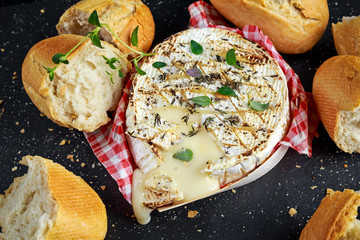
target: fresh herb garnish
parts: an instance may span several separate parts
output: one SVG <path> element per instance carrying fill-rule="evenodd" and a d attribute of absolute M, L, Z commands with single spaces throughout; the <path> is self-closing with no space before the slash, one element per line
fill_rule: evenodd
<path fill-rule="evenodd" d="M 131 35 L 131 39 L 129 40 L 131 40 L 131 44 L 136 47 L 138 47 L 138 30 L 139 26 L 137 26 L 133 31 Z"/>
<path fill-rule="evenodd" d="M 237 65 L 237 61 L 235 53 L 235 49 L 233 49 L 229 50 L 226 54 L 226 63 L 229 65 L 234 66 L 240 69 L 242 69 L 241 67 Z"/>
<path fill-rule="evenodd" d="M 194 53 L 196 55 L 200 55 L 203 51 L 203 47 L 197 42 L 193 40 L 191 40 L 190 44 L 192 53 Z"/>
<path fill-rule="evenodd" d="M 192 68 L 190 70 L 189 68 L 186 72 L 189 76 L 196 77 L 194 78 L 202 76 L 202 71 L 200 69 L 196 68 Z"/>
<path fill-rule="evenodd" d="M 214 122 L 214 118 L 210 117 L 207 117 L 203 123 L 203 125 L 205 128 L 207 132 L 209 132 L 208 128 L 209 124 L 212 124 L 210 123 Z"/>
<path fill-rule="evenodd" d="M 126 56 L 135 53 L 140 55 L 128 62 L 132 62 L 133 62 L 137 71 L 141 75 L 147 74 L 138 66 L 138 62 L 144 57 L 153 55 L 156 53 L 144 53 L 141 49 L 137 50 L 131 47 L 121 40 L 114 32 L 107 23 L 100 23 L 98 15 L 96 10 L 94 10 L 89 17 L 88 22 L 97 27 L 92 31 L 87 33 L 81 41 L 69 51 L 65 54 L 59 53 L 55 54 L 52 58 L 52 60 L 56 65 L 55 67 L 51 68 L 44 67 L 49 75 L 50 80 L 52 81 L 54 77 L 54 73 L 58 66 L 63 63 L 68 65 L 69 61 L 68 62 L 67 57 L 77 48 L 89 37 L 92 43 L 92 44 L 100 48 L 103 48 L 98 34 L 101 28 L 104 27 L 112 34 L 114 35 L 117 40 L 132 51 L 132 52 L 117 58 L 113 58 L 109 59 L 103 56 L 106 62 L 112 70 L 117 70 L 113 73 L 106 72 L 110 76 L 110 80 L 113 84 L 113 77 L 116 72 L 121 77 L 125 77 L 121 70 L 127 63 L 117 67 L 113 64 L 120 63 L 119 59 Z M 130 40 L 132 45 L 138 48 L 138 31 L 139 25 L 132 32 Z"/>
<path fill-rule="evenodd" d="M 189 114 L 186 115 L 181 118 L 186 125 L 188 124 L 189 116 Z"/>
<path fill-rule="evenodd" d="M 192 130 L 190 131 L 186 134 L 187 133 L 182 133 L 184 136 L 191 137 L 196 135 L 200 130 L 199 128 L 195 129 L 192 125 Z"/>
<path fill-rule="evenodd" d="M 224 86 L 224 87 L 219 88 L 217 92 L 218 93 L 222 95 L 229 96 L 237 97 L 236 94 L 233 89 L 229 88 L 231 87 Z"/>
<path fill-rule="evenodd" d="M 209 103 L 216 103 L 212 101 L 211 100 L 208 96 L 199 96 L 197 97 L 192 98 L 188 99 L 190 100 L 196 104 L 200 105 L 204 107 L 208 106 L 209 105 L 211 104 Z"/>
<path fill-rule="evenodd" d="M 173 158 L 183 161 L 189 162 L 188 161 L 192 160 L 193 156 L 193 152 L 189 149 L 183 149 L 179 151 L 173 155 Z"/>
<path fill-rule="evenodd" d="M 250 100 L 250 98 L 248 94 L 249 104 L 250 109 L 252 109 L 258 111 L 264 111 L 268 108 L 269 104 L 270 103 L 264 103 L 264 104 L 259 102 Z"/>
<path fill-rule="evenodd" d="M 159 62 L 154 62 L 152 65 L 153 67 L 159 69 L 165 67 L 167 64 L 163 62 L 161 62 L 157 61 Z"/>

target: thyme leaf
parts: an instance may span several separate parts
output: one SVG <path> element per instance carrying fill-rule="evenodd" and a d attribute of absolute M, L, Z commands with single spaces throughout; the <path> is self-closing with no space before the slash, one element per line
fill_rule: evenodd
<path fill-rule="evenodd" d="M 192 160 L 193 156 L 193 152 L 189 149 L 183 149 L 179 151 L 173 155 L 173 158 L 183 161 L 184 161 L 188 162 Z"/>
<path fill-rule="evenodd" d="M 188 75 L 197 78 L 195 77 L 200 77 L 202 75 L 202 71 L 200 69 L 196 68 L 190 68 L 192 69 L 188 69 L 186 72 Z"/>
<path fill-rule="evenodd" d="M 234 66 L 240 69 L 242 69 L 241 67 L 237 65 L 237 61 L 235 53 L 235 49 L 233 49 L 229 50 L 226 54 L 226 63 L 229 65 Z"/>
<path fill-rule="evenodd" d="M 200 55 L 203 51 L 203 47 L 197 42 L 193 40 L 191 40 L 190 45 L 192 53 L 194 53 L 196 55 Z"/>
<path fill-rule="evenodd" d="M 96 10 L 94 10 L 91 14 L 88 20 L 89 23 L 98 27 L 101 27 L 100 21 L 99 20 L 98 15 Z"/>
<path fill-rule="evenodd" d="M 212 101 L 211 100 L 208 96 L 199 96 L 197 97 L 192 98 L 188 99 L 190 100 L 196 104 L 200 105 L 204 107 L 208 106 L 209 105 L 211 104 L 209 103 L 216 103 Z"/>
<path fill-rule="evenodd" d="M 236 94 L 233 89 L 229 88 L 231 87 L 224 86 L 224 87 L 219 88 L 217 92 L 218 93 L 222 95 L 229 96 L 237 97 Z"/>
<path fill-rule="evenodd" d="M 131 44 L 136 47 L 138 47 L 138 32 L 139 26 L 137 26 L 133 31 L 131 35 L 131 39 L 129 40 L 131 40 Z"/>
<path fill-rule="evenodd" d="M 248 94 L 249 105 L 250 109 L 252 109 L 256 111 L 264 111 L 268 108 L 269 104 L 270 103 L 261 103 L 256 101 L 252 101 L 249 96 Z"/>
<path fill-rule="evenodd" d="M 213 121 L 214 123 L 214 118 L 210 117 L 207 117 L 203 123 L 203 125 L 205 128 L 207 132 L 209 132 L 208 127 Z"/>
<path fill-rule="evenodd" d="M 161 62 L 157 61 L 159 62 L 154 62 L 152 65 L 153 67 L 159 69 L 165 67 L 167 64 L 163 62 Z"/>

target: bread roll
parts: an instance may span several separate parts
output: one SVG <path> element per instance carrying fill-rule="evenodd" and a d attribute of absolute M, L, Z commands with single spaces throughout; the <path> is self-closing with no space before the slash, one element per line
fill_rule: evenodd
<path fill-rule="evenodd" d="M 5 196 L 0 195 L 0 225 L 2 229 L 2 233 L 0 233 L 0 239 L 9 240 L 27 239 L 36 240 L 48 239 L 54 240 L 87 239 L 91 240 L 104 239 L 107 231 L 107 221 L 106 210 L 104 205 L 99 197 L 91 187 L 79 177 L 68 171 L 62 166 L 47 159 L 37 156 L 24 156 L 21 163 L 29 167 L 28 173 L 21 177 L 16 178 L 9 188 L 5 192 Z"/>
<path fill-rule="evenodd" d="M 332 25 L 332 32 L 336 49 L 339 55 L 353 55 L 360 56 L 360 16 L 356 17 L 343 17 L 342 21 Z"/>
<path fill-rule="evenodd" d="M 238 27 L 242 28 L 246 25 L 257 25 L 271 40 L 277 50 L 283 53 L 292 54 L 304 53 L 313 47 L 319 40 L 322 36 L 327 26 L 329 15 L 328 5 L 326 0 L 290 0 L 292 1 L 279 0 L 275 1 L 271 0 L 210 0 L 217 10 L 224 16 Z"/>
<path fill-rule="evenodd" d="M 356 240 L 360 239 L 360 221 L 356 219 L 357 215 L 357 210 L 360 204 L 360 194 L 348 189 L 347 189 L 342 192 L 337 191 L 327 196 L 322 200 L 320 205 L 303 230 L 300 237 L 300 240 Z"/>
<path fill-rule="evenodd" d="M 313 95 L 316 103 L 320 118 L 330 136 L 340 149 L 346 152 L 360 152 L 360 73 L 360 57 L 343 55 L 333 57 L 324 62 L 316 72 L 313 82 Z"/>
<path fill-rule="evenodd" d="M 55 73 L 54 79 L 51 81 L 47 72 L 43 67 L 54 67 L 55 65 L 51 60 L 53 55 L 57 53 L 66 53 L 84 38 L 78 35 L 61 35 L 44 40 L 33 46 L 28 53 L 24 61 L 22 68 L 22 78 L 25 89 L 31 99 L 38 108 L 42 112 L 50 119 L 62 126 L 74 128 L 83 131 L 91 132 L 110 121 L 106 111 L 115 110 L 119 101 L 123 85 L 123 80 L 116 73 L 113 78 L 114 83 L 111 83 L 110 78 L 106 71 L 110 72 L 114 71 L 106 64 L 103 55 L 109 58 L 122 56 L 122 53 L 116 48 L 107 42 L 103 42 L 104 49 L 94 46 L 89 39 L 82 44 L 73 52 L 68 56 L 69 64 L 60 64 Z M 122 71 L 125 75 L 128 70 L 126 63 L 126 57 L 120 59 L 121 64 L 126 65 Z"/>
<path fill-rule="evenodd" d="M 100 22 L 108 24 L 113 31 L 117 34 L 120 39 L 130 46 L 130 39 L 132 31 L 139 25 L 138 36 L 138 45 L 140 49 L 146 52 L 150 49 L 155 33 L 155 26 L 152 14 L 148 7 L 139 0 L 82 0 L 68 9 L 61 17 L 56 27 L 59 34 L 74 34 L 85 35 L 96 27 L 89 24 L 88 19 L 91 13 L 95 10 L 97 10 Z M 113 43 L 124 53 L 133 52 L 121 43 L 110 33 L 103 27 L 99 33 L 103 40 Z"/>

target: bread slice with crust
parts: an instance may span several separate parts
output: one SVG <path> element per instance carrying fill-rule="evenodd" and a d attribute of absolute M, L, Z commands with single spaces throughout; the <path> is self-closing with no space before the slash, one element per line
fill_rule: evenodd
<path fill-rule="evenodd" d="M 341 149 L 346 152 L 360 152 L 360 65 L 360 57 L 345 55 L 339 55 L 331 58 L 324 62 L 317 71 L 314 77 L 313 84 L 313 94 L 320 118 L 329 135 L 337 145 Z"/>
<path fill-rule="evenodd" d="M 44 239 L 58 240 L 83 239 L 104 239 L 107 231 L 107 218 L 105 206 L 95 191 L 83 180 L 66 169 L 62 166 L 50 160 L 37 156 L 24 156 L 21 163 L 29 167 L 28 173 L 21 177 L 16 178 L 14 182 L 0 199 L 0 224 L 2 231 L 0 234 L 0 239 L 8 240 L 29 239 L 37 240 Z"/>
<path fill-rule="evenodd" d="M 320 205 L 303 230 L 300 237 L 300 240 L 356 240 L 360 239 L 360 221 L 356 219 L 358 208 L 360 204 L 360 194 L 346 188 L 343 192 L 337 191 L 327 196 L 322 200 Z"/>
<path fill-rule="evenodd" d="M 130 46 L 130 39 L 132 31 L 139 25 L 138 36 L 138 45 L 140 49 L 146 52 L 150 49 L 155 33 L 155 24 L 150 9 L 143 3 L 139 0 L 82 0 L 71 7 L 62 15 L 56 27 L 59 34 L 74 34 L 85 35 L 96 27 L 89 24 L 88 19 L 91 13 L 95 10 L 97 10 L 100 22 L 108 24 L 110 27 L 121 40 Z M 107 41 L 114 44 L 124 53 L 130 53 L 132 51 L 120 42 L 107 30 L 103 27 L 99 33 L 103 40 Z"/>
<path fill-rule="evenodd" d="M 335 46 L 338 54 L 341 55 L 351 55 L 360 56 L 360 16 L 356 17 L 355 16 L 351 17 L 343 17 L 342 21 L 332 25 L 332 32 Z"/>
<path fill-rule="evenodd" d="M 124 78 L 119 77 L 117 73 L 113 75 L 113 83 L 111 82 L 110 77 L 106 72 L 113 73 L 113 70 L 106 63 L 103 56 L 109 59 L 113 57 L 119 58 L 119 66 L 124 65 L 122 71 L 125 76 L 129 69 L 129 65 L 121 51 L 112 45 L 106 42 L 101 42 L 104 48 L 100 48 L 93 45 L 89 38 L 84 42 L 67 57 L 69 64 L 60 64 L 55 71 L 53 80 L 50 80 L 49 75 L 43 67 L 52 68 L 56 66 L 52 61 L 52 57 L 57 53 L 66 53 L 80 42 L 84 36 L 65 34 L 43 40 L 33 46 L 29 51 L 22 65 L 22 80 L 26 91 L 30 98 L 38 108 L 42 112 L 50 119 L 62 126 L 71 128 L 75 128 L 81 131 L 91 132 L 110 121 L 106 111 L 115 110 L 119 101 L 122 91 Z"/>

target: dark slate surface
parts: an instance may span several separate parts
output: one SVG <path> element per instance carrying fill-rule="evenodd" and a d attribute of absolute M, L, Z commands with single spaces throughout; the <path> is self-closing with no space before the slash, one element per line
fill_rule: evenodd
<path fill-rule="evenodd" d="M 17 163 L 25 154 L 38 155 L 52 159 L 79 175 L 95 189 L 107 207 L 109 223 L 107 239 L 233 239 L 297 239 L 302 229 L 325 195 L 326 187 L 341 190 L 345 188 L 360 189 L 360 155 L 343 153 L 332 141 L 321 125 L 318 131 L 320 137 L 314 140 L 313 158 L 298 154 L 293 150 L 289 150 L 283 160 L 275 168 L 262 178 L 244 187 L 238 188 L 235 193 L 230 191 L 163 213 L 153 212 L 151 222 L 143 227 L 131 218 L 132 210 L 117 189 L 116 183 L 97 160 L 81 132 L 60 127 L 43 117 L 27 96 L 21 82 L 21 64 L 29 48 L 40 40 L 57 34 L 55 26 L 62 13 L 77 0 L 2 0 L 0 7 L 0 99 L 4 101 L 0 106 L 0 130 L 0 190 L 1 194 L 11 183 L 13 178 L 22 175 L 27 169 Z M 156 25 L 156 34 L 154 44 L 159 42 L 176 32 L 187 28 L 189 16 L 186 7 L 193 1 L 187 0 L 177 1 L 173 0 L 157 1 L 148 0 L 144 2 L 152 9 Z M 333 43 L 329 24 L 325 34 L 319 43 L 310 51 L 304 54 L 284 57 L 300 77 L 306 90 L 311 91 L 312 78 L 317 68 L 328 58 L 336 54 Z M 330 16 L 329 23 L 336 22 L 343 16 L 360 15 L 360 1 L 346 0 L 339 1 L 329 0 Z M 200 213 L 193 219 L 187 217 L 188 210 L 196 210 Z M 288 210 L 292 207 L 296 208 L 298 212 L 293 218 L 289 217 Z M 79 162 L 73 162 L 65 158 L 71 153 Z M 63 146 L 58 145 L 64 139 L 71 141 Z M 101 190 L 102 184 L 107 186 L 105 191 Z M 86 163 L 85 167 L 81 167 L 81 163 Z"/>

